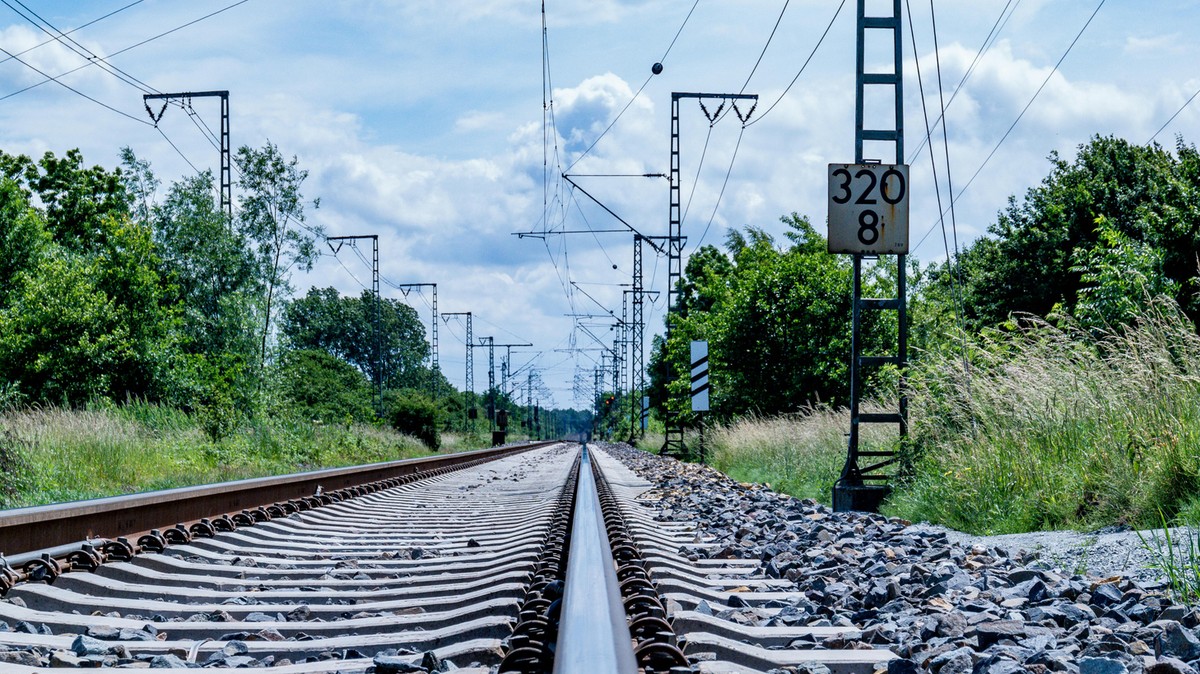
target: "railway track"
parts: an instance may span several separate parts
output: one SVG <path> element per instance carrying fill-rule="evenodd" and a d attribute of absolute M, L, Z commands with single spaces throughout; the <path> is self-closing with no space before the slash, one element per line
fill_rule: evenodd
<path fill-rule="evenodd" d="M 707 543 L 687 524 L 656 521 L 653 504 L 635 500 L 651 486 L 609 455 L 570 443 L 543 443 L 491 452 L 372 467 L 364 484 L 327 489 L 321 485 L 354 481 L 342 472 L 264 483 L 260 493 L 289 497 L 267 503 L 244 485 L 227 487 L 223 503 L 215 486 L 184 494 L 131 497 L 123 503 L 152 521 L 119 514 L 121 501 L 0 513 L 0 547 L 27 540 L 34 522 L 56 532 L 52 546 L 9 556 L 0 568 L 6 592 L 0 610 L 0 671 L 31 672 L 47 667 L 232 667 L 265 672 L 503 672 L 761 672 L 821 663 L 837 673 L 885 670 L 889 651 L 828 648 L 858 637 L 853 627 L 749 626 L 736 621 L 737 607 L 782 612 L 799 598 L 782 583 L 754 576 L 759 560 L 705 560 L 688 553 Z M 59 540 L 81 529 L 104 535 L 84 545 Z M 96 529 L 113 521 L 127 522 L 125 531 Z M 188 496 L 208 500 L 203 516 Z M 251 507 L 220 509 L 234 501 Z M 144 532 L 143 520 L 158 523 Z"/>

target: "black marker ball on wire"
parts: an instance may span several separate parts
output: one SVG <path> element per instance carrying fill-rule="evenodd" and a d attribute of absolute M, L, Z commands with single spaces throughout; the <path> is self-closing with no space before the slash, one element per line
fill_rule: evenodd
<path fill-rule="evenodd" d="M 651 71 L 655 75 L 661 74 L 663 70 L 663 65 L 657 62 L 653 64 Z"/>

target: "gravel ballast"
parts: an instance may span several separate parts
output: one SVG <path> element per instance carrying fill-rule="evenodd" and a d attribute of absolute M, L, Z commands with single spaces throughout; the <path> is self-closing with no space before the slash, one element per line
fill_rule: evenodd
<path fill-rule="evenodd" d="M 1061 672 L 1089 674 L 1196 672 L 1200 667 L 1200 612 L 1174 602 L 1146 565 L 1149 557 L 1135 531 L 1103 531 L 1090 534 L 1059 532 L 981 538 L 868 513 L 835 513 L 818 503 L 778 494 L 764 485 L 739 483 L 708 467 L 658 457 L 621 445 L 597 445 L 655 486 L 637 500 L 658 510 L 658 520 L 691 523 L 708 545 L 680 552 L 695 557 L 759 560 L 759 577 L 789 580 L 798 592 L 785 617 L 795 625 L 852 625 L 862 630 L 862 647 L 885 647 L 900 656 L 888 665 L 887 672 L 932 672 L 936 674 L 1006 674 L 1010 672 Z M 754 620 L 752 609 L 740 618 Z"/>

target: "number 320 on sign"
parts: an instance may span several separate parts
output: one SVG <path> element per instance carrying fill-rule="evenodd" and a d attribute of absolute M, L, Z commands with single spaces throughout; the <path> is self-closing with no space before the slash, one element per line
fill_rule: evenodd
<path fill-rule="evenodd" d="M 829 164 L 828 219 L 829 227 L 828 248 L 830 253 L 876 254 L 904 254 L 908 252 L 909 212 L 908 165 L 866 164 Z"/>

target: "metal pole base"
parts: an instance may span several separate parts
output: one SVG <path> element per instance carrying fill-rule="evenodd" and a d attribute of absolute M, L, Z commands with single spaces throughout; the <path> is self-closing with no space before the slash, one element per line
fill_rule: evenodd
<path fill-rule="evenodd" d="M 849 512 L 853 511 L 877 513 L 882 502 L 891 492 L 891 487 L 887 485 L 855 485 L 839 482 L 833 487 L 833 503 L 835 512 Z"/>

